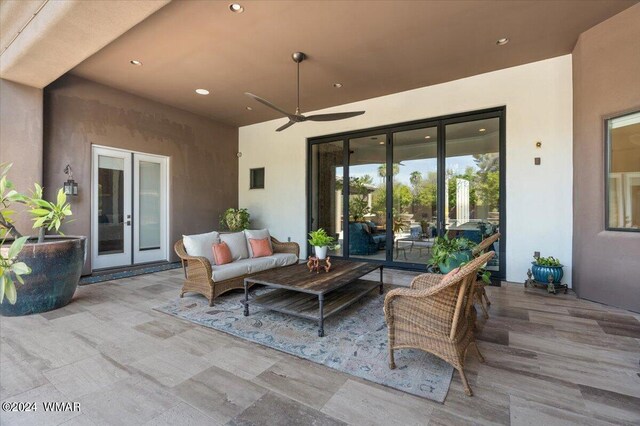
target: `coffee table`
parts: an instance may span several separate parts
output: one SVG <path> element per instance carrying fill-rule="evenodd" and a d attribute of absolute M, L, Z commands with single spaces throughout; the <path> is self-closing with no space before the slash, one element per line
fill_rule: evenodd
<path fill-rule="evenodd" d="M 324 319 L 342 310 L 355 302 L 377 287 L 379 288 L 379 294 L 383 294 L 383 266 L 379 264 L 341 260 L 332 260 L 332 266 L 330 272 L 310 272 L 305 263 L 263 272 L 244 279 L 244 315 L 249 316 L 249 305 L 265 308 L 307 319 L 318 321 L 318 336 L 324 336 Z M 249 288 L 251 284 L 261 284 L 276 290 L 254 297 L 249 301 Z M 361 279 L 359 278 L 377 269 L 381 270 L 379 282 Z"/>

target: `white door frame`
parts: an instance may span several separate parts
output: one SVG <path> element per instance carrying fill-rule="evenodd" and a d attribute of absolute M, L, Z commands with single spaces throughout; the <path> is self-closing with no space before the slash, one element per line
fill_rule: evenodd
<path fill-rule="evenodd" d="M 170 196 L 169 171 L 170 164 L 169 157 L 92 144 L 91 221 L 91 250 L 92 270 L 124 266 L 135 264 L 157 261 L 169 260 L 170 230 Z M 123 158 L 125 166 L 124 176 L 125 176 L 124 219 L 124 253 L 109 255 L 98 255 L 98 159 L 99 155 Z M 139 197 L 134 196 L 137 192 L 135 188 L 139 187 L 139 177 L 134 162 L 138 163 L 140 159 L 148 161 L 158 161 L 161 165 L 161 190 L 164 195 L 161 205 L 161 222 L 165 222 L 161 229 L 161 246 L 160 250 L 139 251 L 139 226 L 138 209 Z M 126 222 L 130 221 L 131 225 L 127 227 Z"/>
<path fill-rule="evenodd" d="M 131 154 L 123 151 L 104 148 L 94 146 L 92 150 L 92 172 L 91 195 L 92 199 L 91 203 L 92 207 L 91 211 L 92 247 L 92 269 L 99 269 L 127 265 L 131 263 L 132 250 L 131 247 L 131 222 L 129 218 L 131 214 L 131 190 L 132 186 L 131 167 Z M 123 188 L 124 188 L 122 213 L 123 217 L 123 249 L 122 253 L 104 254 L 99 254 L 99 211 L 98 182 L 99 156 L 104 156 L 121 159 L 123 162 Z"/>
<path fill-rule="evenodd" d="M 133 240 L 133 263 L 137 264 L 157 261 L 168 260 L 168 247 L 169 243 L 168 238 L 168 183 L 167 178 L 168 158 L 164 156 L 137 153 L 133 153 L 133 167 L 134 171 L 133 176 Z M 153 162 L 160 164 L 160 190 L 161 196 L 160 207 L 160 248 L 152 250 L 140 250 L 140 199 L 139 195 L 140 181 L 139 166 L 141 161 Z"/>

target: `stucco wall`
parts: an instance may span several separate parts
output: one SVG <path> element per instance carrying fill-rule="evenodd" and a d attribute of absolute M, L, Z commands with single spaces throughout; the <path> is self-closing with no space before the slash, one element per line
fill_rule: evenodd
<path fill-rule="evenodd" d="M 11 162 L 13 166 L 9 174 L 9 178 L 14 184 L 18 191 L 27 192 L 32 189 L 34 183 L 41 183 L 42 179 L 43 152 L 43 116 L 42 112 L 43 98 L 43 90 L 0 79 L 0 163 Z M 35 234 L 32 230 L 32 222 L 27 214 L 22 213 L 23 210 L 19 204 L 11 207 L 20 213 L 15 216 L 15 224 L 18 230 L 24 235 Z"/>
<path fill-rule="evenodd" d="M 52 196 L 67 178 L 62 171 L 68 163 L 73 167 L 75 180 L 79 183 L 79 196 L 71 199 L 75 221 L 64 225 L 64 233 L 90 236 L 91 225 L 90 218 L 91 148 L 93 144 L 168 156 L 170 164 L 170 251 L 172 259 L 176 259 L 172 245 L 183 234 L 206 232 L 218 228 L 218 216 L 227 208 L 237 206 L 238 192 L 237 156 L 238 144 L 238 128 L 216 123 L 207 118 L 155 102 L 74 76 L 65 76 L 45 89 L 44 112 L 44 182 L 48 196 Z M 84 272 L 90 272 L 90 259 L 88 259 Z"/>
<path fill-rule="evenodd" d="M 365 115 L 337 122 L 299 124 L 276 134 L 275 129 L 287 121 L 282 119 L 239 128 L 239 148 L 242 154 L 239 165 L 239 205 L 249 209 L 258 226 L 269 227 L 277 238 L 292 237 L 306 252 L 306 138 L 505 105 L 506 110 L 507 250 L 507 280 L 524 281 L 534 251 L 558 257 L 567 265 L 565 280 L 571 284 L 572 244 L 572 111 L 571 55 L 560 57 L 449 82 L 332 108 L 324 111 L 367 110 Z M 249 190 L 249 168 L 265 167 L 265 190 Z M 535 156 L 542 156 L 542 165 L 534 166 Z M 536 141 L 542 141 L 542 149 L 535 148 Z"/>
<path fill-rule="evenodd" d="M 605 231 L 604 118 L 609 115 L 640 108 L 640 5 L 636 5 L 581 34 L 573 53 L 574 119 L 574 240 L 573 244 L 574 260 L 574 278 L 578 295 L 584 298 L 640 312 L 640 233 Z"/>

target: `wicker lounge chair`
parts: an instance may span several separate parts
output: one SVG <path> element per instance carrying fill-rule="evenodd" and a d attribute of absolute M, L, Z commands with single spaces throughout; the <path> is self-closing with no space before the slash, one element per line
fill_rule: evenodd
<path fill-rule="evenodd" d="M 472 392 L 463 370 L 466 352 L 469 346 L 474 346 L 482 362 L 485 362 L 474 339 L 472 314 L 474 286 L 478 269 L 495 255 L 494 251 L 481 255 L 462 267 L 454 275 L 446 277 L 438 274 L 422 274 L 413 280 L 411 287 L 391 290 L 385 297 L 384 310 L 388 328 L 390 368 L 395 369 L 394 350 L 404 348 L 417 348 L 433 354 L 448 362 L 460 373 L 466 394 L 471 396 Z"/>
<path fill-rule="evenodd" d="M 214 281 L 212 275 L 213 270 L 210 262 L 207 258 L 190 256 L 186 252 L 182 239 L 175 243 L 174 250 L 181 260 L 185 276 L 185 280 L 179 297 L 183 297 L 186 292 L 193 292 L 198 293 L 206 297 L 209 301 L 209 305 L 213 306 L 215 298 L 228 291 L 235 289 L 244 289 L 244 278 L 254 274 L 247 274 L 221 281 Z M 271 241 L 274 253 L 291 253 L 299 257 L 299 245 L 294 242 L 281 242 L 271 236 Z"/>
<path fill-rule="evenodd" d="M 483 312 L 485 319 L 488 319 L 488 307 L 492 304 L 488 298 L 485 288 L 486 284 L 481 280 L 476 280 L 475 285 L 475 298 L 479 303 Z M 473 257 L 477 257 L 484 253 L 500 238 L 501 234 L 498 232 L 486 238 L 477 245 L 472 252 Z"/>

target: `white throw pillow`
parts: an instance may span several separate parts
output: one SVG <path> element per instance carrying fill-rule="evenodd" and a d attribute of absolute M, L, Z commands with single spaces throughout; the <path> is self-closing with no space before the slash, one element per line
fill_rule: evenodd
<path fill-rule="evenodd" d="M 268 229 L 262 229 L 260 230 L 246 230 L 244 231 L 246 238 L 246 245 L 247 243 L 249 257 L 253 258 L 253 253 L 249 239 L 267 239 L 270 247 L 273 252 L 273 247 L 271 241 L 270 235 Z"/>
<path fill-rule="evenodd" d="M 220 234 L 220 240 L 226 243 L 230 250 L 233 261 L 250 258 L 247 247 L 247 243 L 244 232 L 240 232 L 232 233 L 226 233 Z"/>
<path fill-rule="evenodd" d="M 215 264 L 213 256 L 213 252 L 212 248 L 213 244 L 220 242 L 219 233 L 215 231 L 214 232 L 192 235 L 183 235 L 183 244 L 188 255 L 193 256 L 201 256 L 206 258 L 210 261 L 212 265 Z"/>

